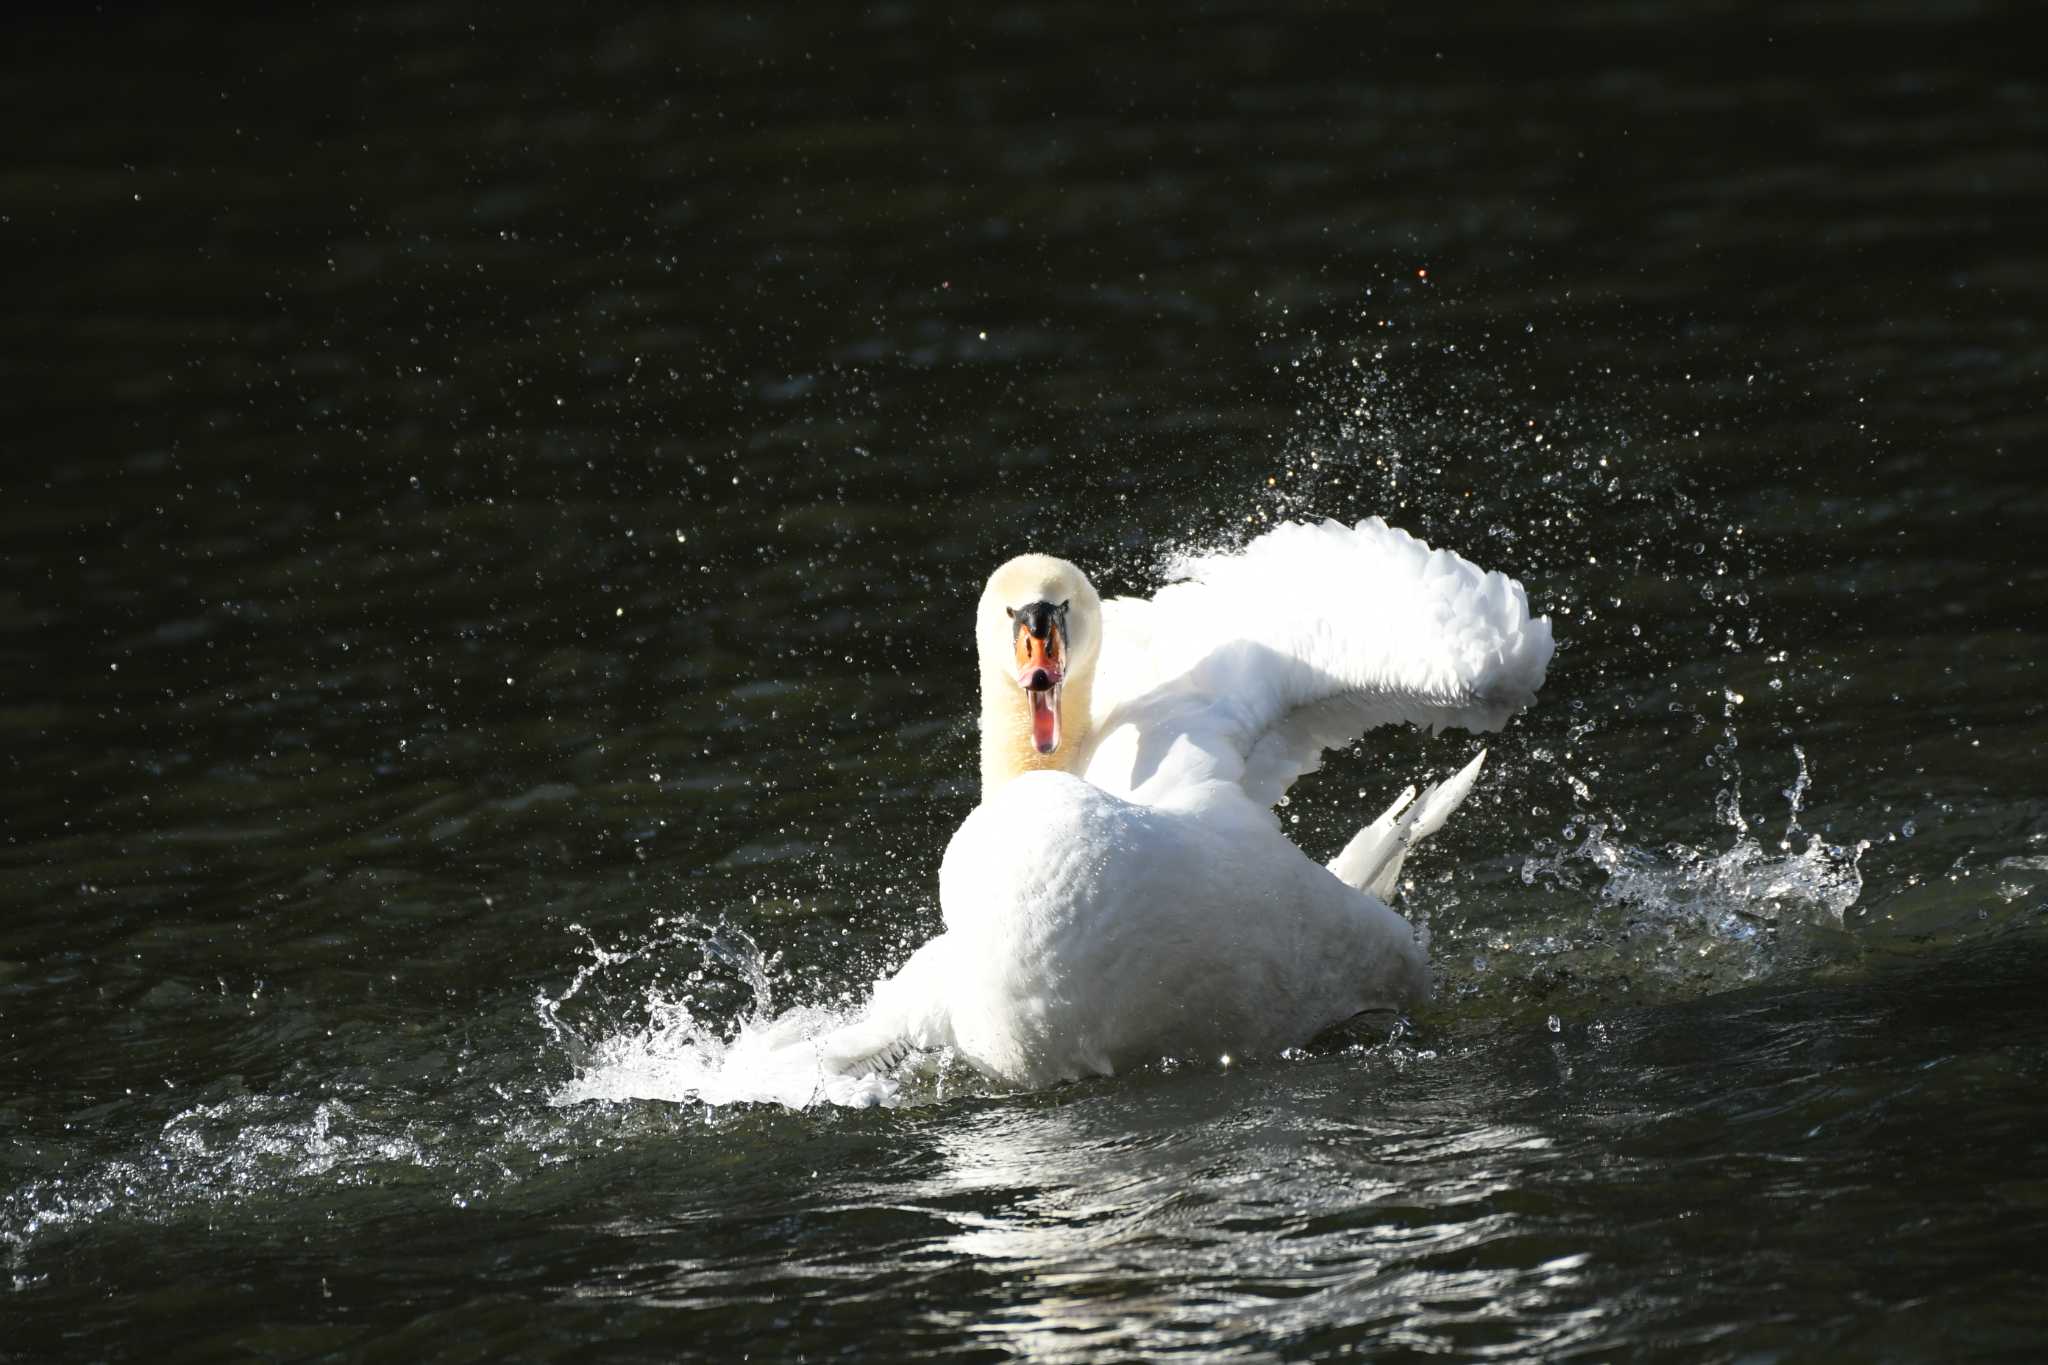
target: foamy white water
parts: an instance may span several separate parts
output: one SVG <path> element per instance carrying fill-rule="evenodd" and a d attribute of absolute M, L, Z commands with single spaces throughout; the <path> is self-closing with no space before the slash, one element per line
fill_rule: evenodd
<path fill-rule="evenodd" d="M 749 1017 L 727 1037 L 674 1002 L 653 1001 L 647 1026 L 596 1041 L 574 1079 L 550 1096 L 558 1106 L 589 1101 L 649 1100 L 699 1103 L 714 1107 L 742 1103 L 775 1103 L 799 1110 L 823 1102 L 863 1108 L 897 1103 L 900 1087 L 894 1079 L 877 1075 L 858 1078 L 827 1076 L 820 1062 L 818 1039 L 854 1018 L 854 1012 L 812 1007 L 795 1007 L 775 1017 Z"/>
<path fill-rule="evenodd" d="M 744 932 L 700 937 L 664 933 L 628 950 L 607 950 L 590 940 L 590 958 L 559 997 L 542 994 L 535 1003 L 543 1026 L 579 1056 L 575 1077 L 549 1097 L 556 1106 L 593 1101 L 650 1100 L 718 1106 L 748 1103 L 773 1103 L 800 1110 L 823 1102 L 863 1108 L 897 1103 L 900 1087 L 893 1078 L 827 1076 L 821 1062 L 818 1040 L 856 1017 L 858 1011 L 805 1004 L 775 1013 L 773 975 L 777 966 Z M 563 1017 L 561 1008 L 608 972 L 660 955 L 677 955 L 693 950 L 737 973 L 750 1001 L 747 1010 L 734 1022 L 708 1018 L 657 984 L 643 988 L 644 1019 L 591 1040 Z"/>

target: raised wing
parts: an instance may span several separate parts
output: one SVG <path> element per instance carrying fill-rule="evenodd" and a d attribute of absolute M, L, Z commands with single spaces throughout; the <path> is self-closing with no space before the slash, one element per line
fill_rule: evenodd
<path fill-rule="evenodd" d="M 1319 766 L 1322 753 L 1385 723 L 1495 731 L 1535 698 L 1553 650 L 1549 619 L 1531 619 L 1522 585 L 1420 541 L 1374 517 L 1357 525 L 1284 523 L 1238 552 L 1194 557 L 1173 566 L 1177 581 L 1150 600 L 1108 601 L 1094 695 L 1095 747 L 1085 772 L 1089 781 L 1132 799 L 1154 804 L 1206 780 L 1236 781 L 1255 802 L 1275 803 L 1298 776 Z"/>

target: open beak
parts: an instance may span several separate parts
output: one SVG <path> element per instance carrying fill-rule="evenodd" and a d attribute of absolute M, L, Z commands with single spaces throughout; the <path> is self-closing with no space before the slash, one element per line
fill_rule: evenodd
<path fill-rule="evenodd" d="M 1067 605 L 1038 602 L 1008 612 L 1014 624 L 1014 645 L 1018 679 L 1030 709 L 1034 747 L 1041 754 L 1052 754 L 1058 747 L 1061 739 L 1060 702 L 1067 655 L 1065 628 Z"/>

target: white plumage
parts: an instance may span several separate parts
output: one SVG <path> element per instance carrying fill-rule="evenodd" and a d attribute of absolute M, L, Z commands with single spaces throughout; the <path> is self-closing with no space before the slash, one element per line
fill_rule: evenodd
<path fill-rule="evenodd" d="M 844 1078 L 892 1064 L 906 1049 L 951 1046 L 986 1074 L 1027 1087 L 1122 1070 L 1160 1058 L 1275 1052 L 1365 1009 L 1404 1006 L 1427 996 L 1427 959 L 1409 924 L 1385 904 L 1409 847 L 1438 827 L 1469 791 L 1484 755 L 1410 805 L 1413 789 L 1324 868 L 1287 840 L 1271 807 L 1325 750 L 1387 722 L 1494 731 L 1535 698 L 1553 649 L 1548 618 L 1530 619 L 1523 587 L 1371 518 L 1354 526 L 1284 524 L 1237 552 L 1188 558 L 1155 599 L 1099 602 L 1079 569 L 1038 555 L 1010 562 L 993 575 L 976 619 L 983 688 L 983 801 L 950 841 L 939 879 L 945 930 L 877 989 L 862 1019 L 825 1040 L 826 1070 Z"/>
<path fill-rule="evenodd" d="M 1298 777 L 1319 767 L 1322 753 L 1383 724 L 1405 722 L 1435 729 L 1496 730 L 1535 698 L 1553 647 L 1547 618 L 1531 621 L 1521 584 L 1428 545 L 1374 516 L 1350 528 L 1334 521 L 1283 524 L 1238 552 L 1186 558 L 1169 569 L 1176 581 L 1151 600 L 1115 599 L 1104 604 L 1105 628 L 1095 696 L 1098 742 L 1085 770 L 1089 782 L 1136 800 L 1153 802 L 1174 788 L 1210 778 L 1237 782 L 1256 803 L 1273 804 Z"/>

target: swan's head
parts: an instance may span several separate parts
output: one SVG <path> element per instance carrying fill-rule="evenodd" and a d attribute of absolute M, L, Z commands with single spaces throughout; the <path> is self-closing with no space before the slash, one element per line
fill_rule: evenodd
<path fill-rule="evenodd" d="M 1050 755 L 1057 751 L 1070 724 L 1063 723 L 1062 707 L 1074 679 L 1090 677 L 1100 645 L 1101 605 L 1093 585 L 1075 565 L 1047 555 L 1029 554 L 1004 563 L 990 578 L 978 606 L 976 633 L 985 701 L 1008 694 L 1014 700 L 998 703 L 1004 711 L 1027 717 L 1030 742 L 1038 755 Z"/>

